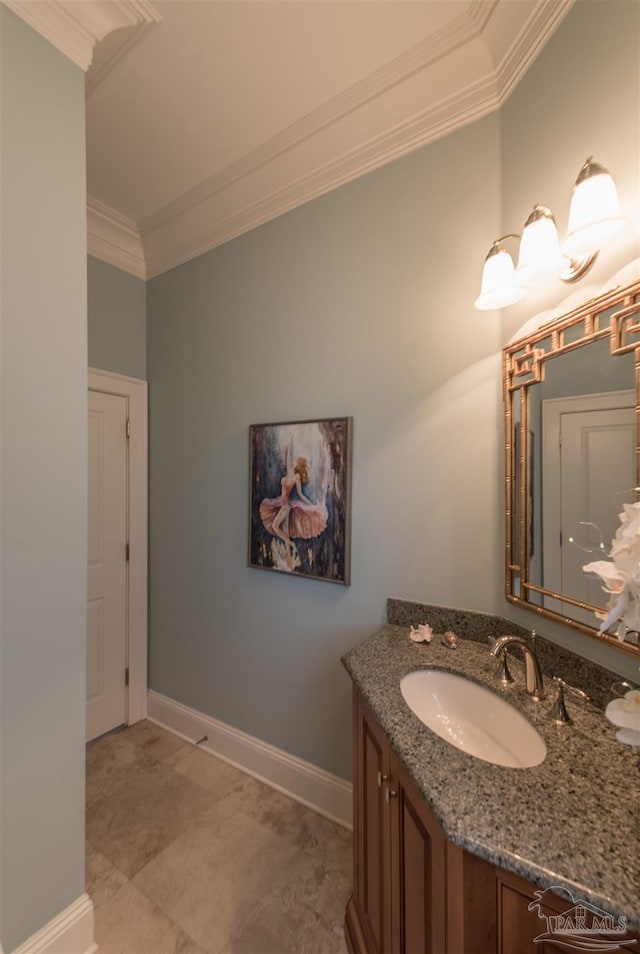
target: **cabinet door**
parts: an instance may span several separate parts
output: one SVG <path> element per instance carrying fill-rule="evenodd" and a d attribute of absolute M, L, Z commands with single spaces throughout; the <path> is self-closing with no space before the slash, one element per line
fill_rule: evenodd
<path fill-rule="evenodd" d="M 625 950 L 629 944 L 635 951 L 638 939 L 630 933 L 621 936 L 609 935 L 604 931 L 594 935 L 577 933 L 577 939 L 553 934 L 553 928 L 546 938 L 549 926 L 545 917 L 555 915 L 575 917 L 576 907 L 571 900 L 545 892 L 539 906 L 539 912 L 528 908 L 534 898 L 535 886 L 513 874 L 496 868 L 498 928 L 498 954 L 511 954 L 516 951 L 520 954 L 562 954 L 568 950 L 617 950 L 620 943 Z M 586 901 L 582 914 L 588 924 L 591 920 L 590 907 Z M 609 936 L 613 941 L 607 943 Z"/>
<path fill-rule="evenodd" d="M 560 954 L 560 948 L 547 941 L 536 943 L 535 938 L 545 932 L 544 924 L 533 911 L 529 911 L 529 905 L 533 897 L 534 887 L 496 869 L 498 912 L 498 954 L 505 954 L 517 950 L 523 954 Z M 544 911 L 552 913 L 547 906 Z"/>
<path fill-rule="evenodd" d="M 357 697 L 355 705 L 356 721 L 356 792 L 357 814 L 355 835 L 357 851 L 354 889 L 361 928 L 369 954 L 379 954 L 390 949 L 389 818 L 388 807 L 385 798 L 386 782 L 389 772 L 389 749 L 387 740 L 361 699 Z"/>
<path fill-rule="evenodd" d="M 440 954 L 445 950 L 446 902 L 445 895 L 445 839 L 442 830 L 396 756 L 390 752 L 389 804 L 391 816 L 392 926 L 391 951 L 396 954 Z"/>

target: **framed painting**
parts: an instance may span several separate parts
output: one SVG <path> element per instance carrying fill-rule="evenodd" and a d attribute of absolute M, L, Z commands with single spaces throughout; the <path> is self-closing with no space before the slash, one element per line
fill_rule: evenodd
<path fill-rule="evenodd" d="M 249 566 L 345 585 L 350 584 L 350 551 L 352 418 L 345 417 L 311 421 L 250 425 L 250 477 Z"/>

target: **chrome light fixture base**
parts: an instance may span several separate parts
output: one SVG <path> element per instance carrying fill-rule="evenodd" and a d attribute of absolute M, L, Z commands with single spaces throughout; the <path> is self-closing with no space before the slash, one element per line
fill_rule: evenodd
<path fill-rule="evenodd" d="M 560 275 L 561 280 L 567 283 L 572 283 L 576 282 L 589 272 L 598 256 L 598 251 L 595 251 L 590 254 L 578 259 L 569 258 L 569 267 L 563 272 Z"/>

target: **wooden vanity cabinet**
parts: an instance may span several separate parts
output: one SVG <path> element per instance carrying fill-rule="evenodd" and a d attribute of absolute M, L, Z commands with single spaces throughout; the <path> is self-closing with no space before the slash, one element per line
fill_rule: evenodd
<path fill-rule="evenodd" d="M 567 949 L 549 941 L 534 941 L 546 930 L 546 923 L 529 907 L 536 889 L 533 884 L 451 844 L 388 742 L 372 713 L 354 688 L 354 890 L 347 906 L 345 923 L 347 944 L 352 954 L 559 954 Z M 569 907 L 565 898 L 545 894 L 543 914 L 562 914 Z"/>
<path fill-rule="evenodd" d="M 445 951 L 445 840 L 443 832 L 412 783 L 393 751 L 390 758 L 390 831 L 391 891 L 391 952 L 432 951 Z"/>
<path fill-rule="evenodd" d="M 444 951 L 444 919 L 445 901 L 444 868 L 445 839 L 442 831 L 390 747 L 381 729 L 358 695 L 354 692 L 354 714 L 356 765 L 354 807 L 354 894 L 346 913 L 354 951 L 371 954 L 406 951 Z"/>
<path fill-rule="evenodd" d="M 354 759 L 355 763 L 354 784 L 354 892 L 347 909 L 347 926 L 354 919 L 348 934 L 354 934 L 355 951 L 377 954 L 390 949 L 391 925 L 390 838 L 390 814 L 386 809 L 383 783 L 389 775 L 390 750 L 386 738 L 354 689 Z"/>

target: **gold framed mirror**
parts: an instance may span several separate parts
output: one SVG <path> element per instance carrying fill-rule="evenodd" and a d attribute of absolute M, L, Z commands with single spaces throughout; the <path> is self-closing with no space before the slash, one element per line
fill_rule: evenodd
<path fill-rule="evenodd" d="M 507 345 L 503 350 L 503 391 L 505 410 L 506 560 L 506 599 L 640 656 L 639 633 L 617 623 L 602 634 L 598 629 L 617 598 L 604 590 L 602 578 L 583 569 L 586 564 L 607 559 L 623 506 L 640 500 L 640 280 L 602 295 Z"/>

